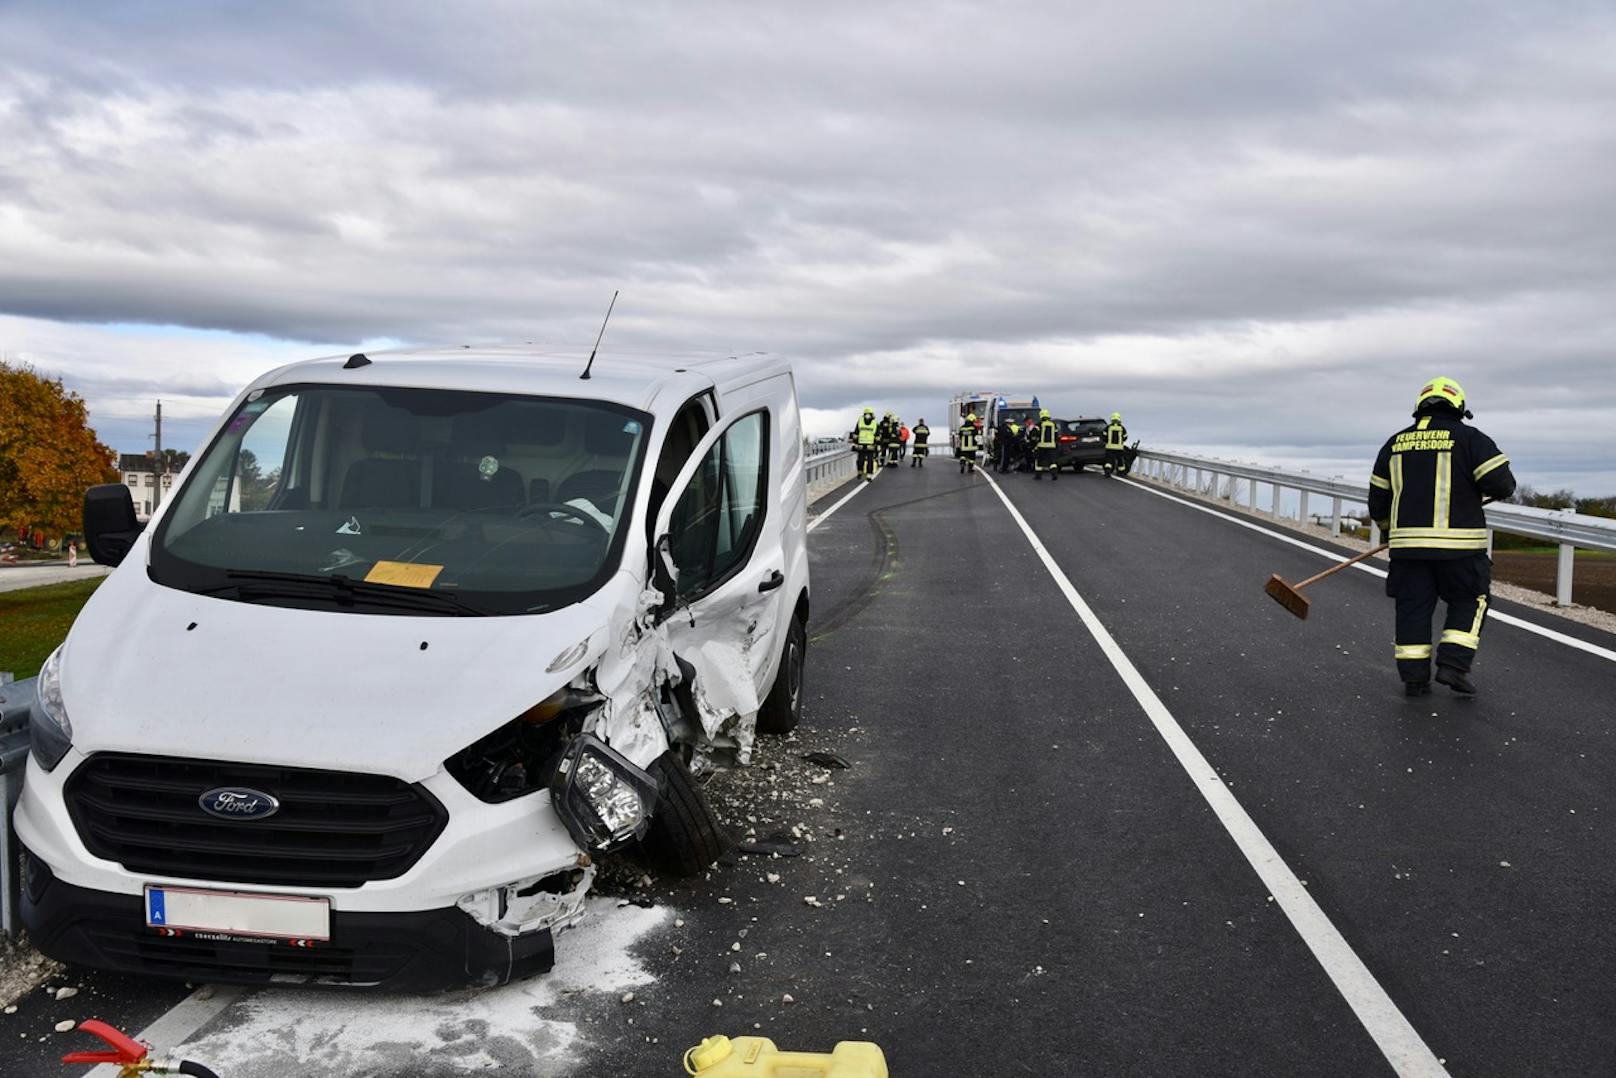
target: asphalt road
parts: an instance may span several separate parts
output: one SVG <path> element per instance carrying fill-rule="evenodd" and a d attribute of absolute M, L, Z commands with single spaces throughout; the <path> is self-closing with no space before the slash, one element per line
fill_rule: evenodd
<path fill-rule="evenodd" d="M 716 778 L 710 788 L 739 830 L 785 833 L 800 857 L 736 856 L 701 880 L 636 888 L 622 872 L 615 888 L 658 908 L 601 906 L 638 964 L 628 1003 L 611 977 L 535 997 L 531 1010 L 576 1032 L 573 1057 L 545 1064 L 533 1029 L 504 1056 L 510 1073 L 676 1075 L 680 1051 L 709 1033 L 766 1033 L 784 1047 L 828 1049 L 837 1039 L 874 1039 L 899 1075 L 1002 1073 L 1127 1076 L 1386 1075 L 1397 1073 L 1089 633 L 988 481 L 935 461 L 928 469 L 891 468 L 811 533 L 814 595 L 805 726 L 793 742 L 769 741 L 750 773 Z M 1609 724 L 1616 663 L 1499 622 L 1488 627 L 1476 673 L 1484 695 L 1404 701 L 1390 659 L 1390 605 L 1377 578 L 1349 571 L 1318 587 L 1310 620 L 1298 623 L 1260 593 L 1267 575 L 1310 576 L 1323 558 L 1129 483 L 1086 474 L 1051 483 L 1005 476 L 1001 486 L 1091 609 L 1400 1013 L 1455 1077 L 1616 1074 L 1612 934 L 1604 903 L 1616 880 L 1604 819 L 1616 810 L 1616 761 Z M 370 1070 L 287 1028 L 278 1071 L 262 1055 L 228 1070 L 233 1045 L 276 1040 L 260 1018 L 279 991 L 247 995 L 200 1034 L 220 1074 L 464 1074 L 481 1057 L 467 1051 L 422 1054 Z M 497 1015 L 518 1014 L 508 994 L 371 1000 L 344 994 L 320 997 L 338 1039 L 382 1011 L 453 1027 L 446 1044 L 501 1040 Z M 0 1072 L 42 1074 L 63 1038 L 33 1039 L 57 1005 L 38 994 L 0 1025 Z M 135 1030 L 184 993 L 88 978 L 99 1015 Z M 1515 614 L 1610 649 L 1616 638 L 1518 609 Z M 841 753 L 852 768 L 825 772 L 797 759 L 813 747 Z M 558 973 L 582 957 L 583 936 L 558 938 Z"/>

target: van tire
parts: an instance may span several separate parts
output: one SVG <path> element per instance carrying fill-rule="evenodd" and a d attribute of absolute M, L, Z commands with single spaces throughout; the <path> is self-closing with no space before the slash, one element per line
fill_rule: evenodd
<path fill-rule="evenodd" d="M 652 763 L 649 772 L 658 780 L 659 796 L 657 807 L 641 845 L 647 861 L 656 869 L 669 875 L 687 877 L 700 874 L 730 850 L 733 843 L 682 758 L 672 749 Z"/>
<path fill-rule="evenodd" d="M 760 733 L 783 736 L 793 731 L 800 723 L 803 695 L 803 680 L 807 643 L 805 627 L 799 617 L 793 614 L 776 678 L 757 715 L 756 730 Z"/>

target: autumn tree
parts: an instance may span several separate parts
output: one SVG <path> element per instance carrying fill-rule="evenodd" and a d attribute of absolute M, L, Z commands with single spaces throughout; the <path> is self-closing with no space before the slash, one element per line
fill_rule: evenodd
<path fill-rule="evenodd" d="M 54 537 L 80 529 L 84 494 L 89 486 L 118 480 L 111 450 L 97 440 L 89 426 L 85 401 L 58 381 L 46 378 L 28 366 L 0 361 L 0 527 L 10 532 L 39 529 Z"/>

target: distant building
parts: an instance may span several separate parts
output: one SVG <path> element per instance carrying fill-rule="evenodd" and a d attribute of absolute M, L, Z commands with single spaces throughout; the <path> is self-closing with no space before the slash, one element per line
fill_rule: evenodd
<path fill-rule="evenodd" d="M 130 490 L 137 518 L 143 521 L 147 520 L 153 511 L 157 484 L 157 477 L 153 457 L 147 453 L 120 453 L 118 461 L 118 468 Z M 175 474 L 162 474 L 162 499 L 166 499 L 171 492 Z"/>

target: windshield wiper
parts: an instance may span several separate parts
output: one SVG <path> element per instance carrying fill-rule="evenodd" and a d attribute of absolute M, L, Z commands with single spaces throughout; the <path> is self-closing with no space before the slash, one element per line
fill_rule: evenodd
<path fill-rule="evenodd" d="M 232 590 L 245 599 L 249 594 L 264 597 L 300 598 L 359 604 L 465 616 L 487 616 L 488 612 L 467 602 L 451 592 L 404 588 L 355 580 L 338 573 L 319 575 L 248 570 L 226 570 L 224 574 L 229 583 L 194 589 L 203 594 L 216 594 Z"/>

